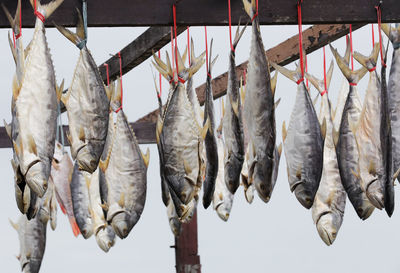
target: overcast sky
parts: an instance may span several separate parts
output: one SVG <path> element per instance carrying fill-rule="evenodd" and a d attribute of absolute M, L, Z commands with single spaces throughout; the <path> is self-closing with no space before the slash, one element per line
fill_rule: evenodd
<path fill-rule="evenodd" d="M 359 219 L 348 200 L 343 225 L 333 246 L 327 247 L 320 238 L 311 217 L 311 212 L 301 206 L 289 189 L 287 178 L 285 157 L 283 152 L 278 180 L 270 201 L 267 205 L 256 196 L 252 205 L 246 204 L 242 187 L 238 189 L 229 221 L 225 223 L 221 221 L 211 207 L 206 212 L 200 203 L 198 211 L 199 235 L 199 251 L 203 272 L 323 272 L 327 273 L 348 272 L 399 272 L 400 266 L 398 255 L 400 244 L 400 218 L 397 206 L 391 219 L 382 211 L 375 210 L 371 217 L 364 222 Z M 115 246 L 106 255 L 97 245 L 93 237 L 85 241 L 82 237 L 74 238 L 68 220 L 59 210 L 57 228 L 55 232 L 48 228 L 47 245 L 41 272 L 46 273 L 94 272 L 101 273 L 123 268 L 125 272 L 175 272 L 175 261 L 174 250 L 169 247 L 175 243 L 169 227 L 165 208 L 161 200 L 158 157 L 156 145 L 142 145 L 143 150 L 150 146 L 151 156 L 148 172 L 148 187 L 146 205 L 140 220 L 125 240 L 118 239 Z M 13 173 L 10 163 L 12 149 L 0 149 L 0 168 L 3 180 L 0 195 L 0 263 L 2 272 L 20 272 L 20 264 L 14 256 L 20 254 L 17 234 L 8 223 L 8 218 L 16 221 L 20 215 L 14 197 Z M 157 104 L 149 62 L 147 61 L 124 76 L 124 109 L 130 121 L 134 121 L 156 108 Z M 96 62 L 100 64 L 141 34 L 146 28 L 98 28 L 89 30 L 88 46 Z M 47 35 L 56 71 L 56 77 L 59 82 L 64 78 L 68 87 L 79 53 L 78 49 L 54 29 L 49 29 Z M 7 39 L 7 30 L 1 29 L 0 34 L 0 77 L 1 87 L 0 116 L 10 122 L 11 81 L 15 69 Z M 296 85 L 279 74 L 276 93 L 282 100 L 276 112 L 277 132 L 277 143 L 281 142 L 281 127 L 284 120 L 288 121 L 294 102 Z M 214 38 L 214 52 L 220 56 L 213 71 L 215 77 L 228 69 L 229 38 L 228 27 L 208 27 L 208 39 Z M 265 48 L 270 48 L 297 33 L 297 26 L 263 26 L 261 29 Z M 371 27 L 367 26 L 354 32 L 353 39 L 354 48 L 367 56 L 371 49 Z M 245 61 L 249 55 L 251 33 L 248 27 L 236 51 L 237 63 Z M 310 73 L 322 78 L 322 49 L 308 56 L 308 66 Z M 204 48 L 204 27 L 192 27 L 191 34 L 194 38 L 197 56 Z M 341 73 L 336 65 L 329 95 L 336 106 L 336 98 L 342 79 Z M 195 75 L 195 87 L 206 81 L 206 73 L 204 68 Z M 25 46 L 32 36 L 33 30 L 23 29 L 22 36 Z M 342 38 L 332 44 L 343 54 L 346 40 Z M 359 85 L 359 91 L 364 97 L 368 74 Z M 178 46 L 183 49 L 186 42 L 186 34 L 178 39 Z M 163 57 L 170 48 L 169 43 L 162 51 Z M 327 49 L 327 61 L 333 58 Z M 215 108 L 219 109 L 219 101 L 215 101 Z M 63 121 L 67 123 L 67 117 L 63 114 Z M 168 93 L 163 92 L 164 101 Z M 312 97 L 317 92 L 313 88 Z M 164 91 L 167 83 L 163 81 Z M 398 186 L 395 193 L 399 194 Z"/>

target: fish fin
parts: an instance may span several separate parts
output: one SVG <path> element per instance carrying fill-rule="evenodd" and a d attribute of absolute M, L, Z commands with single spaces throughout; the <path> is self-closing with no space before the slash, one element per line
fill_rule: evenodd
<path fill-rule="evenodd" d="M 278 147 L 278 153 L 280 157 L 282 153 L 282 143 L 280 143 Z"/>
<path fill-rule="evenodd" d="M 178 66 L 178 74 L 186 70 L 187 68 L 185 66 L 184 61 L 179 51 L 179 49 L 177 49 L 176 52 L 177 52 Z M 184 56 L 187 54 L 187 47 L 185 47 Z"/>
<path fill-rule="evenodd" d="M 354 58 L 364 67 L 370 70 L 376 67 L 377 61 L 378 56 L 380 51 L 379 43 L 375 43 L 372 51 L 370 55 L 370 56 L 367 57 L 356 51 L 354 53 Z"/>
<path fill-rule="evenodd" d="M 296 171 L 296 178 L 300 180 L 301 180 L 302 174 L 302 168 L 303 167 L 299 166 Z"/>
<path fill-rule="evenodd" d="M 80 49 L 82 49 L 86 44 L 86 40 L 81 38 L 78 34 L 76 34 L 69 30 L 65 28 L 54 23 L 54 24 L 58 31 L 74 44 Z"/>
<path fill-rule="evenodd" d="M 100 159 L 99 163 L 99 167 L 101 171 L 105 172 L 108 167 L 110 159 L 111 153 L 111 148 L 109 152 L 108 152 L 106 160 L 104 160 L 104 161 Z"/>
<path fill-rule="evenodd" d="M 316 104 L 318 100 L 319 96 L 319 94 L 317 94 L 315 98 L 313 100 L 313 106 L 315 107 Z"/>
<path fill-rule="evenodd" d="M 225 115 L 225 109 L 224 100 L 225 99 L 221 98 L 222 108 L 222 117 L 226 116 Z M 201 119 L 204 119 L 204 115 L 203 113 L 203 118 Z"/>
<path fill-rule="evenodd" d="M 336 146 L 338 142 L 339 136 L 339 132 L 337 131 L 333 128 L 332 129 L 334 144 Z"/>
<path fill-rule="evenodd" d="M 274 103 L 274 110 L 277 110 L 275 109 L 279 106 L 281 99 L 281 98 L 277 98 L 279 99 Z"/>
<path fill-rule="evenodd" d="M 3 119 L 5 130 L 6 128 L 6 132 L 9 138 L 11 139 L 11 124 L 7 124 L 7 122 Z"/>
<path fill-rule="evenodd" d="M 228 95 L 228 97 L 230 101 L 232 108 L 233 112 L 235 113 L 236 117 L 239 117 L 239 102 L 237 101 L 233 101 L 231 97 L 231 96 Z"/>
<path fill-rule="evenodd" d="M 12 90 L 13 98 L 15 101 L 18 97 L 20 92 L 20 84 L 19 84 L 16 76 L 15 74 L 13 79 L 12 86 Z"/>
<path fill-rule="evenodd" d="M 374 175 L 372 176 L 376 176 L 377 172 L 375 164 L 371 159 L 369 165 L 368 170 L 369 174 Z"/>
<path fill-rule="evenodd" d="M 328 71 L 326 75 L 327 89 L 329 89 L 333 73 L 334 65 L 333 59 L 332 61 L 331 59 L 330 65 Z"/>
<path fill-rule="evenodd" d="M 109 101 L 111 101 L 112 97 L 112 96 L 115 92 L 115 82 L 111 82 L 108 86 L 105 86 L 106 95 Z"/>
<path fill-rule="evenodd" d="M 66 106 L 68 102 L 70 96 L 70 92 L 69 89 L 66 93 L 62 93 L 62 94 L 60 98 L 61 102 Z"/>
<path fill-rule="evenodd" d="M 125 205 L 125 192 L 121 192 L 120 198 L 118 202 L 118 204 L 122 209 Z"/>
<path fill-rule="evenodd" d="M 273 77 L 272 77 L 270 82 L 271 86 L 272 95 L 274 96 L 275 94 L 277 82 L 278 72 L 275 72 Z"/>
<path fill-rule="evenodd" d="M 345 54 L 343 60 L 346 65 L 349 66 L 350 59 L 352 46 L 351 45 L 349 35 L 346 35 L 346 47 Z"/>
<path fill-rule="evenodd" d="M 103 203 L 100 205 L 104 211 L 108 211 L 109 209 L 109 207 L 107 203 Z"/>
<path fill-rule="evenodd" d="M 324 140 L 325 140 L 326 136 L 326 128 L 327 130 L 326 118 L 324 118 L 321 126 L 321 133 Z"/>
<path fill-rule="evenodd" d="M 28 137 L 28 145 L 29 151 L 35 154 L 35 155 L 39 155 L 37 153 L 37 146 L 35 141 L 32 135 L 30 134 L 26 137 Z"/>
<path fill-rule="evenodd" d="M 162 123 L 161 119 L 158 119 L 156 126 L 156 128 L 158 135 L 161 135 L 163 127 L 163 123 Z"/>
<path fill-rule="evenodd" d="M 321 94 L 324 90 L 324 81 L 318 79 L 314 76 L 311 74 L 307 72 L 305 72 L 305 76 L 318 91 Z"/>
<path fill-rule="evenodd" d="M 12 16 L 6 7 L 5 7 L 3 3 L 1 5 L 6 16 L 10 24 L 15 36 L 21 35 L 20 34 L 20 27 L 21 17 L 20 19 L 21 11 L 21 0 L 18 0 L 16 12 L 14 19 Z"/>
<path fill-rule="evenodd" d="M 84 21 L 83 17 L 79 9 L 77 7 L 76 10 L 78 14 L 78 20 L 76 28 L 76 33 L 78 37 L 82 40 L 86 40 L 85 41 L 84 43 L 86 44 L 86 41 L 87 37 L 86 37 Z"/>
<path fill-rule="evenodd" d="M 90 177 L 88 176 L 90 175 L 84 175 L 86 185 L 88 189 L 90 189 L 91 181 Z"/>
<path fill-rule="evenodd" d="M 209 120 L 208 118 L 204 125 L 201 131 L 201 138 L 204 140 L 207 134 L 209 128 L 209 124 L 208 120 Z"/>
<path fill-rule="evenodd" d="M 79 140 L 83 141 L 84 142 L 86 138 L 85 139 L 85 134 L 83 126 L 81 126 L 79 130 Z"/>
<path fill-rule="evenodd" d="M 78 225 L 77 224 L 75 217 L 71 216 L 73 217 L 69 217 L 69 221 L 74 235 L 76 237 L 80 234 L 80 230 Z"/>
<path fill-rule="evenodd" d="M 14 150 L 18 156 L 18 154 L 19 154 L 21 150 L 17 143 L 13 140 L 12 141 Z"/>
<path fill-rule="evenodd" d="M 17 52 L 15 47 L 14 49 L 14 45 L 10 35 L 10 32 L 8 32 L 8 38 L 9 44 L 13 57 L 15 64 L 17 64 Z"/>
<path fill-rule="evenodd" d="M 19 230 L 19 226 L 16 222 L 15 224 L 10 218 L 9 221 L 12 227 L 17 231 Z"/>
<path fill-rule="evenodd" d="M 243 85 L 243 77 L 241 77 L 240 80 L 240 94 L 242 106 L 244 104 L 245 98 L 245 91 Z"/>
<path fill-rule="evenodd" d="M 35 7 L 36 4 L 37 6 L 38 11 L 39 9 L 44 10 L 44 14 L 45 19 L 49 18 L 56 9 L 62 4 L 64 0 L 54 0 L 46 4 L 41 5 L 40 0 L 30 0 L 32 7 Z"/>
<path fill-rule="evenodd" d="M 350 169 L 351 173 L 358 179 L 360 179 L 360 177 L 359 173 L 357 173 L 352 169 Z"/>
<path fill-rule="evenodd" d="M 334 56 L 339 67 L 343 74 L 349 82 L 350 83 L 358 83 L 364 76 L 368 71 L 365 67 L 361 67 L 360 69 L 354 71 L 350 69 L 343 59 L 339 54 L 336 49 L 335 49 L 330 45 L 331 50 Z"/>
<path fill-rule="evenodd" d="M 67 213 L 66 209 L 62 203 L 60 202 L 58 202 L 61 210 L 64 215 L 68 214 Z"/>
<path fill-rule="evenodd" d="M 249 16 L 250 17 L 252 18 L 254 15 L 256 11 L 256 2 L 255 0 L 251 0 L 251 2 L 250 2 L 247 0 L 242 0 L 243 2 L 244 8 L 246 12 Z"/>
<path fill-rule="evenodd" d="M 183 160 L 183 163 L 186 176 L 187 175 L 191 173 L 192 171 L 191 167 L 189 165 L 186 160 Z"/>
<path fill-rule="evenodd" d="M 66 133 L 67 138 L 69 143 L 72 144 L 72 138 L 69 130 L 67 130 Z"/>
<path fill-rule="evenodd" d="M 187 47 L 185 47 L 185 50 L 182 56 L 181 60 L 183 64 L 185 63 L 188 55 L 187 54 Z M 180 65 L 179 62 L 178 65 Z"/>
<path fill-rule="evenodd" d="M 279 65 L 273 62 L 270 62 L 270 63 L 277 71 L 285 76 L 289 79 L 295 82 L 297 82 L 302 76 L 301 77 L 301 72 L 299 73 L 298 69 L 294 70 L 293 71 Z"/>
<path fill-rule="evenodd" d="M 147 169 L 149 165 L 150 155 L 150 153 L 149 148 L 147 148 L 146 153 L 147 154 L 144 154 L 141 152 L 142 157 L 144 161 L 144 163 L 146 166 Z"/>
<path fill-rule="evenodd" d="M 283 142 L 284 142 L 287 136 L 287 133 L 285 121 L 283 121 L 282 128 L 282 134 Z"/>
<path fill-rule="evenodd" d="M 63 92 L 64 86 L 64 78 L 59 86 L 56 85 L 57 101 L 60 102 Z"/>
<path fill-rule="evenodd" d="M 241 38 L 247 26 L 247 23 L 242 29 L 241 31 L 240 28 L 240 20 L 239 18 L 239 23 L 237 28 L 236 31 L 234 40 L 232 45 L 235 50 L 237 46 L 237 45 Z"/>
<path fill-rule="evenodd" d="M 399 167 L 395 173 L 394 173 L 392 177 L 392 181 L 393 185 L 395 184 L 395 180 L 396 180 L 400 173 L 400 169 Z"/>
<path fill-rule="evenodd" d="M 200 109 L 200 116 L 201 120 L 204 120 L 204 117 L 205 113 L 204 115 L 204 110 Z"/>

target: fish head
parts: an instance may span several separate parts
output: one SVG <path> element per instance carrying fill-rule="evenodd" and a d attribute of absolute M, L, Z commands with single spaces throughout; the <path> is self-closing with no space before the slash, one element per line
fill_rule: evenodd
<path fill-rule="evenodd" d="M 249 170 L 249 177 L 251 174 L 252 180 L 253 185 L 254 184 L 255 188 L 258 193 L 259 197 L 266 203 L 270 200 L 273 189 L 273 183 L 271 183 L 272 177 L 272 173 L 273 167 L 272 160 L 257 160 L 255 164 L 254 163 L 254 167 Z M 250 173 L 250 170 L 252 170 L 252 173 Z"/>
<path fill-rule="evenodd" d="M 179 237 L 179 236 L 181 232 L 181 223 L 177 217 L 173 217 L 169 219 L 169 223 L 171 230 L 175 236 L 175 237 Z"/>
<path fill-rule="evenodd" d="M 231 154 L 228 154 L 228 156 L 225 162 L 224 171 L 224 175 L 225 183 L 229 191 L 233 194 L 235 193 L 239 185 L 240 174 L 242 169 L 243 162 L 243 158 L 242 160 L 238 159 L 235 155 Z"/>
<path fill-rule="evenodd" d="M 79 170 L 83 170 L 92 173 L 96 170 L 97 167 L 99 162 L 98 161 L 99 157 L 86 145 L 80 149 L 78 153 L 76 158 L 78 166 L 79 166 Z M 101 151 L 100 153 L 97 154 L 101 154 Z"/>
<path fill-rule="evenodd" d="M 138 218 L 134 212 L 131 214 L 126 211 L 124 211 L 115 215 L 112 219 L 112 220 L 111 224 L 117 236 L 121 238 L 122 239 L 126 238 L 136 222 L 137 222 Z"/>
<path fill-rule="evenodd" d="M 42 260 L 36 259 L 29 259 L 29 260 L 23 267 L 22 271 L 28 273 L 39 273 L 39 272 L 41 265 Z"/>
<path fill-rule="evenodd" d="M 380 209 L 380 210 L 384 208 L 384 197 L 383 188 L 378 178 L 374 178 L 370 183 L 367 183 L 366 194 L 369 200 L 376 208 Z"/>
<path fill-rule="evenodd" d="M 45 169 L 46 169 L 43 163 L 39 160 L 33 163 L 33 164 L 28 170 L 25 176 L 25 178 L 29 186 L 39 197 L 43 197 L 47 189 L 48 183 L 48 176 L 45 175 Z"/>
<path fill-rule="evenodd" d="M 230 213 L 231 207 L 226 206 L 224 203 L 222 203 L 217 206 L 216 211 L 218 215 L 222 220 L 226 222 L 228 219 L 230 215 Z"/>
<path fill-rule="evenodd" d="M 334 213 L 328 212 L 321 216 L 316 224 L 316 225 L 319 235 L 324 242 L 329 246 L 335 241 L 337 234 L 337 233 L 342 221 Z"/>
<path fill-rule="evenodd" d="M 313 204 L 315 195 L 316 192 L 310 189 L 306 186 L 306 181 L 300 180 L 295 184 L 294 189 L 295 195 L 297 199 L 306 209 L 310 209 Z"/>
<path fill-rule="evenodd" d="M 96 235 L 96 240 L 98 245 L 103 251 L 107 253 L 111 247 L 115 244 L 115 233 L 110 225 L 106 227 L 101 227 L 98 231 Z"/>

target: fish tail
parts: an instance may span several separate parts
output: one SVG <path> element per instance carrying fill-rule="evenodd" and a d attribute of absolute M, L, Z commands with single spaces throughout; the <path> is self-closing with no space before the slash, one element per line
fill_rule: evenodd
<path fill-rule="evenodd" d="M 302 73 L 301 66 L 299 65 L 297 65 L 296 70 L 290 70 L 279 65 L 273 62 L 270 62 L 270 63 L 273 67 L 276 70 L 291 80 L 297 83 L 301 78 L 302 80 Z M 304 49 L 303 50 L 303 67 L 305 66 L 306 60 L 306 53 Z M 305 71 L 304 68 L 303 71 Z"/>
<path fill-rule="evenodd" d="M 305 72 L 305 76 L 319 92 L 320 94 L 327 90 L 325 90 L 325 86 L 324 81 L 317 78 L 311 74 L 307 72 Z M 333 72 L 334 65 L 333 64 L 333 60 L 332 60 L 326 76 L 326 86 L 328 90 L 329 88 Z"/>
<path fill-rule="evenodd" d="M 71 216 L 70 215 L 69 220 L 74 236 L 76 237 L 80 234 L 80 230 L 77 224 L 75 217 Z"/>
<path fill-rule="evenodd" d="M 237 46 L 237 45 L 241 38 L 247 26 L 247 23 L 240 31 L 240 20 L 238 26 L 239 27 L 237 27 L 234 40 L 232 45 L 235 50 Z"/>
<path fill-rule="evenodd" d="M 40 0 L 30 0 L 30 2 L 33 8 L 34 8 L 36 4 L 36 10 L 42 10 L 44 11 L 44 15 L 43 13 L 45 19 L 49 18 L 54 12 L 64 1 L 65 0 L 55 0 L 43 5 L 40 2 Z"/>
<path fill-rule="evenodd" d="M 365 56 L 358 52 L 354 52 L 354 58 L 364 67 L 370 70 L 374 68 L 376 66 L 377 60 L 379 53 L 379 43 L 375 43 L 372 51 L 369 57 Z"/>
<path fill-rule="evenodd" d="M 152 61 L 153 66 L 154 66 L 159 73 L 166 79 L 169 81 L 171 81 L 172 80 L 174 76 L 174 72 L 172 68 L 171 63 L 168 52 L 166 52 L 166 63 L 163 62 L 153 51 L 152 53 L 154 61 Z"/>
<path fill-rule="evenodd" d="M 251 0 L 250 2 L 247 0 L 242 0 L 243 2 L 244 8 L 246 12 L 249 16 L 251 18 L 253 18 L 254 14 L 256 14 L 256 8 L 257 10 L 256 4 L 256 0 Z"/>
<path fill-rule="evenodd" d="M 21 19 L 20 21 L 21 9 L 21 0 L 18 0 L 17 8 L 16 11 L 14 19 L 8 10 L 3 3 L 1 5 L 5 14 L 7 18 L 16 37 L 17 37 L 21 34 L 20 32 L 21 24 L 20 26 Z"/>
<path fill-rule="evenodd" d="M 395 49 L 399 48 L 400 44 L 400 27 L 397 23 L 394 28 L 393 26 L 392 28 L 391 24 L 382 24 L 382 29 L 391 42 L 392 42 Z"/>
<path fill-rule="evenodd" d="M 189 77 L 191 77 L 202 67 L 205 62 L 204 55 L 205 57 L 205 51 L 197 57 L 195 56 L 194 45 L 193 39 L 191 37 L 191 53 L 190 51 L 191 57 L 191 62 L 189 70 Z"/>
<path fill-rule="evenodd" d="M 76 9 L 78 14 L 78 22 L 76 28 L 76 33 L 74 33 L 67 29 L 54 23 L 55 26 L 59 31 L 62 34 L 80 49 L 84 48 L 86 45 L 87 40 L 85 32 L 84 23 L 82 15 L 79 10 L 80 9 Z"/>
<path fill-rule="evenodd" d="M 339 67 L 343 74 L 349 82 L 349 83 L 353 83 L 355 84 L 359 82 L 368 71 L 365 67 L 363 67 L 359 69 L 354 71 L 349 68 L 345 61 L 343 57 L 340 56 L 336 49 L 335 49 L 330 45 L 331 50 L 334 56 Z"/>
<path fill-rule="evenodd" d="M 347 66 L 349 66 L 351 53 L 351 45 L 349 41 L 350 41 L 349 35 L 346 35 L 346 49 L 344 57 L 344 62 L 345 62 Z"/>

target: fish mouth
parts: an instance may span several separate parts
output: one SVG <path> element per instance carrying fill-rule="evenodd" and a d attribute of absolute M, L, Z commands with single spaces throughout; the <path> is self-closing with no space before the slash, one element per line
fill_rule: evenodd
<path fill-rule="evenodd" d="M 337 234 L 336 228 L 331 225 L 330 223 L 332 223 L 332 219 L 327 218 L 330 216 L 332 217 L 331 212 L 327 211 L 323 213 L 322 213 L 318 220 L 316 222 L 317 231 L 318 231 L 320 237 L 324 242 L 327 246 L 328 246 L 332 245 L 336 238 Z"/>
<path fill-rule="evenodd" d="M 317 229 L 319 234 L 321 238 L 327 246 L 328 246 L 332 245 L 335 240 L 336 237 L 336 233 L 332 233 L 328 231 L 324 227 L 320 226 L 317 226 Z"/>
<path fill-rule="evenodd" d="M 366 190 L 366 194 L 369 200 L 372 204 L 374 206 L 380 210 L 384 208 L 384 198 L 383 194 L 379 191 L 379 181 L 378 179 L 373 179 L 369 184 Z"/>
<path fill-rule="evenodd" d="M 107 253 L 112 246 L 113 246 L 115 242 L 114 239 L 109 237 L 109 232 L 108 232 L 106 227 L 103 227 L 99 229 L 96 235 L 96 241 L 98 245 L 103 251 Z M 114 236 L 115 238 L 115 233 Z"/>
<path fill-rule="evenodd" d="M 36 160 L 38 161 L 33 162 L 26 173 L 25 178 L 28 185 L 31 190 L 32 190 L 41 198 L 43 197 L 47 189 L 47 178 L 44 177 L 43 172 L 42 162 L 40 160 Z"/>
<path fill-rule="evenodd" d="M 79 168 L 79 170 L 88 171 L 86 172 L 92 173 L 95 171 L 98 165 L 98 162 L 95 160 L 87 147 L 87 145 L 83 145 L 79 150 L 77 154 L 76 160 Z"/>
<path fill-rule="evenodd" d="M 356 211 L 357 214 L 361 220 L 366 220 L 372 213 L 375 208 L 373 205 L 371 205 L 365 204 L 365 203 L 364 199 L 363 202 L 362 206 L 357 208 Z M 370 202 L 367 199 L 368 203 Z"/>
<path fill-rule="evenodd" d="M 85 240 L 86 239 L 87 239 L 91 237 L 93 233 L 92 229 L 85 226 L 82 230 L 80 230 L 81 233 Z"/>
<path fill-rule="evenodd" d="M 311 208 L 313 204 L 313 200 L 309 195 L 304 186 L 303 181 L 298 181 L 292 188 L 292 192 L 294 192 L 297 199 L 304 208 L 309 209 Z"/>
<path fill-rule="evenodd" d="M 215 211 L 216 210 L 218 215 L 222 220 L 226 222 L 229 218 L 230 214 L 223 205 L 224 204 L 220 204 L 216 207 Z"/>
<path fill-rule="evenodd" d="M 129 228 L 128 220 L 127 213 L 125 212 L 120 212 L 113 217 L 111 224 L 117 236 L 123 239 L 127 237 L 131 229 L 132 228 Z"/>

